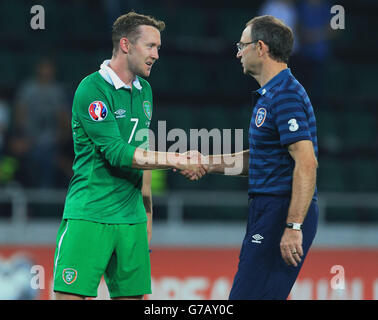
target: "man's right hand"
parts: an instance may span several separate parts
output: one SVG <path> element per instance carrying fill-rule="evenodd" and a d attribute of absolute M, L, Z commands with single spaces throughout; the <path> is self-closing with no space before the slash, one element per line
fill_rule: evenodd
<path fill-rule="evenodd" d="M 208 165 L 207 158 L 197 151 L 193 150 L 180 154 L 178 163 L 176 169 L 180 170 L 180 174 L 181 174 L 188 179 L 192 181 L 197 180 L 201 178 L 206 174 L 208 169 Z"/>

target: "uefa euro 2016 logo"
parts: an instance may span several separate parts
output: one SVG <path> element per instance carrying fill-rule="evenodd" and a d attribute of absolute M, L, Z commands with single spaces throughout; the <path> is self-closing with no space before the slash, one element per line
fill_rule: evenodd
<path fill-rule="evenodd" d="M 105 119 L 107 115 L 108 111 L 106 105 L 101 101 L 95 101 L 91 103 L 89 107 L 89 114 L 93 121 L 101 121 Z"/>

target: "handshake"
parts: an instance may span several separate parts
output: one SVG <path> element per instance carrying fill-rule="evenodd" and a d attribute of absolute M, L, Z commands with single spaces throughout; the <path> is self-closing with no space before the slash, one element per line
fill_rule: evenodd
<path fill-rule="evenodd" d="M 208 173 L 210 168 L 209 163 L 209 156 L 204 156 L 198 151 L 192 150 L 184 153 L 179 154 L 177 158 L 176 157 L 174 172 L 180 171 L 183 176 L 192 181 L 198 180 Z"/>
<path fill-rule="evenodd" d="M 193 150 L 182 153 L 170 152 L 163 152 L 151 151 L 140 148 L 136 148 L 134 155 L 132 167 L 134 168 L 146 170 L 165 169 L 172 169 L 176 172 L 178 171 L 185 177 L 192 181 L 200 179 L 206 174 L 211 173 L 215 173 L 227 175 L 233 175 L 248 176 L 249 149 L 232 154 L 221 154 L 205 156 L 200 153 L 199 151 Z"/>

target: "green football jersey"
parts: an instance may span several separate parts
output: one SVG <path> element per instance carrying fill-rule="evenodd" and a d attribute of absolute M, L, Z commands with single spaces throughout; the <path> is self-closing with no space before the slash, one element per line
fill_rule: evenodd
<path fill-rule="evenodd" d="M 150 124 L 152 113 L 152 92 L 149 83 L 138 76 L 134 82 L 132 89 L 123 87 L 119 88 L 105 79 L 100 70 L 84 78 L 76 90 L 73 102 L 72 113 L 72 127 L 75 157 L 73 165 L 73 176 L 70 182 L 65 204 L 63 218 L 80 219 L 104 223 L 140 223 L 147 220 L 141 192 L 143 177 L 143 170 L 131 168 L 133 156 L 136 147 L 142 147 L 147 148 L 149 136 L 145 135 L 136 139 L 137 134 L 142 128 L 146 133 Z"/>

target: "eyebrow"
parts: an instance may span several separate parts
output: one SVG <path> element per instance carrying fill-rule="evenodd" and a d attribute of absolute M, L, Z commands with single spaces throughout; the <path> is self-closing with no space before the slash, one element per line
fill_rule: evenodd
<path fill-rule="evenodd" d="M 146 42 L 146 45 L 149 46 L 149 45 L 156 46 L 160 48 L 161 46 L 162 45 L 155 42 Z"/>

